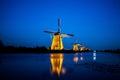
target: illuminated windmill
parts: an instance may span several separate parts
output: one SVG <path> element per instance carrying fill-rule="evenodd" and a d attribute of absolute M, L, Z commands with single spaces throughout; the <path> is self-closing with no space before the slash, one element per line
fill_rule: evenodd
<path fill-rule="evenodd" d="M 53 50 L 63 50 L 64 48 L 62 41 L 62 37 L 70 37 L 74 35 L 70 34 L 66 34 L 60 33 L 60 19 L 58 19 L 58 31 L 56 32 L 49 31 L 45 30 L 44 32 L 48 33 L 53 34 L 52 44 L 51 45 L 50 49 Z"/>
<path fill-rule="evenodd" d="M 74 51 L 78 51 L 79 50 L 78 47 L 81 46 L 78 42 L 77 38 L 76 41 L 73 45 L 73 49 Z"/>
<path fill-rule="evenodd" d="M 80 51 L 90 51 L 90 49 L 83 46 L 81 46 L 80 49 Z"/>
<path fill-rule="evenodd" d="M 84 45 L 83 47 L 82 45 L 80 48 L 80 51 L 84 51 L 85 49 Z"/>

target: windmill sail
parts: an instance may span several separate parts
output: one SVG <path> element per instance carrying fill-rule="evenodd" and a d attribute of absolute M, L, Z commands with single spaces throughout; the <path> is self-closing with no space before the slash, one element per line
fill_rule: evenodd
<path fill-rule="evenodd" d="M 58 33 L 60 33 L 60 19 L 58 19 Z"/>
<path fill-rule="evenodd" d="M 50 33 L 54 34 L 55 32 L 47 30 L 46 30 L 43 32 Z"/>
<path fill-rule="evenodd" d="M 75 35 L 70 34 L 66 34 L 62 33 L 61 36 L 64 37 L 73 37 Z"/>

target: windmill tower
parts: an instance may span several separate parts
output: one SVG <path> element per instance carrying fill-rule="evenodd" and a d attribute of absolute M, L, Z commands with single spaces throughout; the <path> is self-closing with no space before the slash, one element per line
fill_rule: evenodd
<path fill-rule="evenodd" d="M 82 45 L 78 44 L 78 40 L 76 38 L 76 41 L 73 45 L 73 51 L 78 51 L 79 50 L 78 47 Z"/>
<path fill-rule="evenodd" d="M 56 32 L 49 31 L 45 30 L 44 32 L 48 33 L 53 34 L 52 44 L 51 45 L 50 49 L 53 50 L 63 50 L 64 48 L 62 40 L 62 37 L 67 37 L 74 36 L 72 34 L 68 34 L 60 33 L 60 19 L 58 19 L 58 31 Z"/>

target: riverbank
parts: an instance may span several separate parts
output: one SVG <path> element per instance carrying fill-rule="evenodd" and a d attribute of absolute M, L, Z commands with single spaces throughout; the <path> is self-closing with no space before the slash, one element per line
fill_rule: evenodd
<path fill-rule="evenodd" d="M 24 47 L 16 47 L 9 46 L 5 47 L 0 47 L 0 53 L 75 53 L 88 52 L 95 52 L 93 50 L 89 50 L 79 51 L 73 51 L 72 49 L 70 50 L 50 50 L 43 46 L 43 47 L 30 48 Z M 120 54 L 120 49 L 116 49 L 118 50 L 96 50 L 96 52 L 108 52 L 113 53 Z"/>
<path fill-rule="evenodd" d="M 83 52 L 91 52 L 89 51 L 80 51 L 66 50 L 49 50 L 45 48 L 14 48 L 10 47 L 12 48 L 1 48 L 0 53 L 75 53 L 80 52 L 78 53 Z"/>

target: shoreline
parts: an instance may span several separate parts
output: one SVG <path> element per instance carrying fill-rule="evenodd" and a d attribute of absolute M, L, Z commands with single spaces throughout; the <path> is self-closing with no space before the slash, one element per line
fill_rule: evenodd
<path fill-rule="evenodd" d="M 20 47 L 14 48 L 16 47 L 0 47 L 0 54 L 3 53 L 27 53 L 25 54 L 31 53 L 35 53 L 39 54 L 44 53 L 69 53 L 67 54 L 72 53 L 76 53 L 89 52 L 95 52 L 93 50 L 89 50 L 79 51 L 73 51 L 72 49 L 70 50 L 48 50 L 48 49 L 44 47 L 36 48 L 32 48 Z M 96 50 L 96 52 L 103 52 L 107 53 L 108 52 L 118 54 L 120 54 L 120 50 L 119 49 L 117 50 Z"/>

